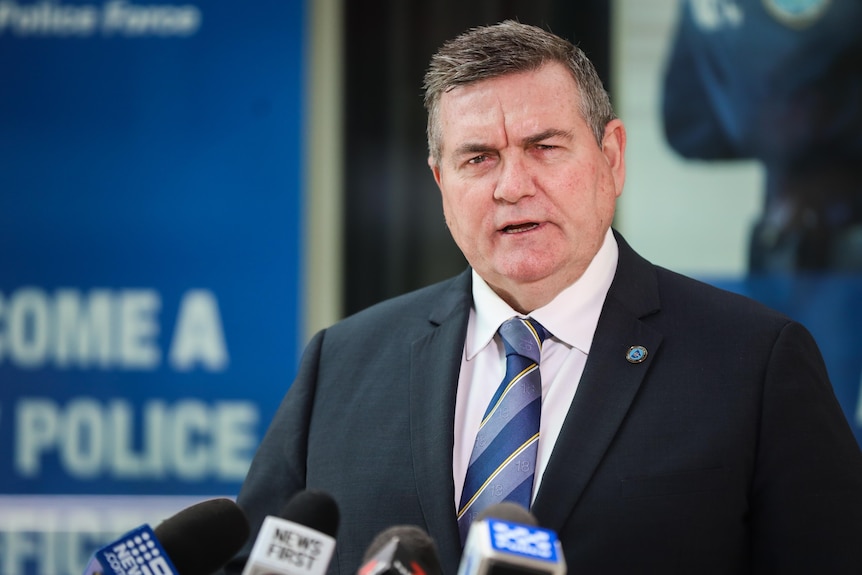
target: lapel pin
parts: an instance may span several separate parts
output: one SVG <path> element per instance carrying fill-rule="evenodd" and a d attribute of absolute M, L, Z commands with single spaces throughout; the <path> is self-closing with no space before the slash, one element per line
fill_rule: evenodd
<path fill-rule="evenodd" d="M 637 345 L 629 348 L 626 354 L 626 360 L 633 364 L 637 364 L 643 362 L 646 358 L 648 354 L 647 350 L 643 346 Z"/>

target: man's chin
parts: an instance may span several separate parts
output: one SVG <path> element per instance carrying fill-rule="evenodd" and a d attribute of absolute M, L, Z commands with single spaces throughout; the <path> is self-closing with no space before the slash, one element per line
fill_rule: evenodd
<path fill-rule="evenodd" d="M 547 261 L 547 257 L 545 253 L 545 259 L 535 255 L 529 255 L 520 258 L 507 261 L 504 265 L 500 266 L 497 273 L 503 278 L 509 282 L 518 285 L 529 285 L 546 280 L 556 272 L 558 267 L 551 262 Z"/>
<path fill-rule="evenodd" d="M 512 293 L 524 290 L 533 290 L 545 284 L 554 283 L 547 280 L 554 275 L 555 270 L 546 266 L 539 266 L 534 262 L 524 262 L 518 265 L 511 265 L 495 270 L 493 283 L 500 286 L 505 286 L 506 291 Z M 487 281 L 487 277 L 483 276 Z M 482 275 L 481 271 L 478 272 Z"/>

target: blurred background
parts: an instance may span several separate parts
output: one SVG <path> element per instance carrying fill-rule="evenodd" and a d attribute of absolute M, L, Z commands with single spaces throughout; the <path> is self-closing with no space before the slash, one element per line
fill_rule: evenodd
<path fill-rule="evenodd" d="M 81 574 L 93 550 L 141 523 L 156 523 L 199 500 L 236 494 L 257 444 L 290 382 L 304 344 L 315 331 L 378 301 L 456 274 L 467 266 L 445 228 L 438 192 L 427 167 L 422 79 L 428 60 L 441 43 L 470 27 L 512 18 L 544 27 L 577 43 L 593 60 L 628 131 L 627 180 L 614 225 L 641 254 L 658 264 L 764 301 L 808 325 L 821 345 L 837 395 L 858 439 L 862 440 L 860 329 L 862 322 L 862 216 L 859 171 L 862 100 L 861 5 L 855 0 L 528 0 L 428 1 L 260 0 L 256 2 L 0 0 L 0 575 Z"/>

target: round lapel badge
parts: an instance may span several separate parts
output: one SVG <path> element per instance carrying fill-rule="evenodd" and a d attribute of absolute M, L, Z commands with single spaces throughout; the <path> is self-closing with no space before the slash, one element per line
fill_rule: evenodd
<path fill-rule="evenodd" d="M 647 358 L 648 353 L 645 347 L 638 345 L 629 348 L 626 354 L 626 360 L 631 363 L 636 364 L 643 362 Z"/>

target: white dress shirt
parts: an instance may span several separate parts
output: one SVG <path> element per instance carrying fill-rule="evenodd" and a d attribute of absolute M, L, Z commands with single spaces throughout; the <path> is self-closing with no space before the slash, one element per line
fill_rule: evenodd
<path fill-rule="evenodd" d="M 533 497 L 536 492 L 583 372 L 601 310 L 617 266 L 618 246 L 609 229 L 602 246 L 582 276 L 545 306 L 529 313 L 553 335 L 542 346 L 540 369 L 542 384 L 542 402 L 540 432 Z M 505 354 L 502 342 L 496 332 L 502 323 L 513 316 L 527 317 L 516 312 L 494 292 L 473 270 L 473 305 L 469 317 L 456 398 L 455 423 L 455 441 L 453 453 L 453 477 L 455 489 L 455 505 L 457 510 L 473 446 L 482 416 L 505 374 Z"/>

